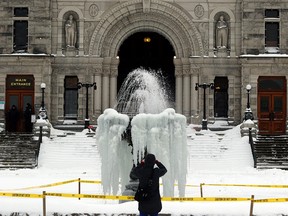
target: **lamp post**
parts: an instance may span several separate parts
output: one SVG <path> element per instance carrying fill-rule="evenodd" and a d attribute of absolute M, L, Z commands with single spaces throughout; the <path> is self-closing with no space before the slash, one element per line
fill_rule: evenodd
<path fill-rule="evenodd" d="M 199 88 L 203 88 L 204 89 L 203 100 L 204 101 L 203 106 L 203 113 L 202 126 L 202 130 L 207 130 L 207 126 L 206 111 L 206 90 L 207 88 L 214 89 L 214 83 L 207 84 L 205 83 L 202 84 L 196 83 L 195 89 L 197 92 Z"/>
<path fill-rule="evenodd" d="M 84 128 L 88 128 L 88 127 L 90 123 L 89 124 L 90 119 L 89 121 L 88 110 L 88 89 L 91 87 L 93 87 L 95 91 L 97 89 L 96 82 L 92 83 L 93 84 L 87 83 L 83 83 L 79 82 L 77 83 L 78 89 L 81 89 L 82 87 L 86 87 L 86 107 L 85 122 Z"/>
<path fill-rule="evenodd" d="M 247 103 L 244 115 L 244 119 L 246 123 L 246 125 L 248 125 L 249 131 L 249 142 L 251 145 L 252 141 L 252 136 L 251 131 L 254 124 L 252 120 L 254 119 L 254 117 L 252 111 L 250 107 L 250 93 L 252 88 L 253 87 L 249 84 L 246 85 L 247 97 Z M 249 123 L 250 120 L 250 125 Z M 248 119 L 249 121 L 247 121 Z"/>
<path fill-rule="evenodd" d="M 253 87 L 249 84 L 246 85 L 247 97 L 247 105 L 245 110 L 244 119 L 246 120 L 250 119 L 252 120 L 254 119 L 252 111 L 250 107 L 250 93 L 252 88 Z"/>
<path fill-rule="evenodd" d="M 247 109 L 250 109 L 250 92 L 252 88 L 253 87 L 249 84 L 246 85 L 247 97 Z"/>
<path fill-rule="evenodd" d="M 45 83 L 41 83 L 40 88 L 41 86 L 42 97 L 41 102 L 41 106 L 39 110 L 38 117 L 38 119 L 45 120 L 43 119 L 47 119 L 47 114 L 44 103 L 44 94 L 46 86 L 46 84 Z M 42 143 L 42 134 L 43 126 L 41 125 L 38 127 L 40 128 L 39 137 L 39 142 Z"/>

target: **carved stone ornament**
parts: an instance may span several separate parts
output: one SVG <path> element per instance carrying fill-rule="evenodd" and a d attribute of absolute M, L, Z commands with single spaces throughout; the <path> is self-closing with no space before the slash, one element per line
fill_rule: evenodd
<path fill-rule="evenodd" d="M 96 17 L 98 15 L 99 11 L 99 9 L 97 5 L 95 4 L 91 4 L 89 8 L 89 13 L 91 17 Z"/>
<path fill-rule="evenodd" d="M 194 11 L 195 15 L 199 18 L 201 18 L 204 14 L 204 7 L 201 5 L 199 4 L 195 6 Z"/>
<path fill-rule="evenodd" d="M 183 69 L 183 75 L 186 76 L 190 75 L 191 74 L 189 69 Z"/>
<path fill-rule="evenodd" d="M 177 70 L 175 70 L 175 76 L 178 77 L 183 75 L 183 73 L 181 69 Z"/>
<path fill-rule="evenodd" d="M 151 2 L 150 0 L 143 0 L 143 12 L 145 13 L 146 12 L 150 12 L 150 8 Z"/>

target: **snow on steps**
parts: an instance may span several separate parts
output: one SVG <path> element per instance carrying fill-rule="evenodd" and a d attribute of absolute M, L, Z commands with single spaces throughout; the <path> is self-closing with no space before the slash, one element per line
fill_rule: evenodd
<path fill-rule="evenodd" d="M 41 144 L 38 162 L 39 161 L 38 166 L 42 168 L 47 168 L 52 169 L 56 167 L 64 169 L 69 169 L 73 168 L 73 170 L 78 169 L 85 169 L 92 166 L 86 166 L 89 164 L 95 164 L 96 167 L 100 162 L 100 158 L 97 147 L 95 138 L 94 133 L 88 134 L 90 133 L 78 132 L 74 132 L 72 133 L 68 133 L 61 135 L 52 136 L 46 140 Z M 73 159 L 71 162 L 71 157 Z"/>
<path fill-rule="evenodd" d="M 7 134 L 0 134 L 0 169 L 9 169 L 14 170 L 12 169 L 35 168 L 37 165 L 37 161 L 38 143 L 36 139 L 35 141 L 32 134 L 16 134 L 11 133 Z"/>
<path fill-rule="evenodd" d="M 188 172 L 194 172 L 195 170 L 228 169 L 236 169 L 237 167 L 250 166 L 250 164 L 253 164 L 253 160 L 250 147 L 247 139 L 247 143 L 242 143 L 241 137 L 239 140 L 232 140 L 231 136 L 226 136 L 220 131 L 212 131 L 208 130 L 194 133 L 189 135 L 188 140 L 188 146 L 190 165 Z M 231 133 L 236 132 L 237 128 L 231 129 Z"/>

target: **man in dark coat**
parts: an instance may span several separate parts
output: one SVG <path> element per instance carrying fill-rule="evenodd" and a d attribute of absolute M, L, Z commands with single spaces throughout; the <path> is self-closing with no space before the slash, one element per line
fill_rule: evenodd
<path fill-rule="evenodd" d="M 18 121 L 19 117 L 19 115 L 16 105 L 12 105 L 11 109 L 10 109 L 8 114 L 9 124 L 10 125 L 9 130 L 11 132 L 16 132 L 17 128 Z"/>
<path fill-rule="evenodd" d="M 32 132 L 33 125 L 31 121 L 32 109 L 32 107 L 30 103 L 27 103 L 27 104 L 26 108 L 24 112 L 25 122 L 25 128 L 26 132 Z"/>
<path fill-rule="evenodd" d="M 156 160 L 155 155 L 151 154 L 147 154 L 144 161 L 141 162 L 138 166 L 133 168 L 131 172 L 131 177 L 134 178 L 138 178 L 139 180 L 139 186 L 143 188 L 147 186 L 150 179 L 152 180 L 151 188 L 151 197 L 147 200 L 139 201 L 138 204 L 138 209 L 140 212 L 140 216 L 157 216 L 160 211 L 161 211 L 162 207 L 161 199 L 159 189 L 159 178 L 164 175 L 167 171 L 167 170 L 164 165 L 160 162 Z M 156 163 L 157 167 L 153 168 Z"/>

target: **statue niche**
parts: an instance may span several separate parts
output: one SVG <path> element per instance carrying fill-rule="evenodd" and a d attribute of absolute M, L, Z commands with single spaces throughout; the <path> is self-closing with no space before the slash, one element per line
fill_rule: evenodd
<path fill-rule="evenodd" d="M 65 35 L 66 47 L 69 48 L 74 48 L 76 47 L 77 37 L 77 24 L 75 20 L 73 15 L 71 13 L 65 23 Z"/>
<path fill-rule="evenodd" d="M 228 47 L 228 38 L 229 28 L 228 24 L 225 20 L 224 15 L 220 15 L 220 16 L 217 22 L 216 21 L 215 36 L 216 40 L 215 41 L 215 45 L 217 49 L 223 49 L 223 48 L 227 49 Z"/>

